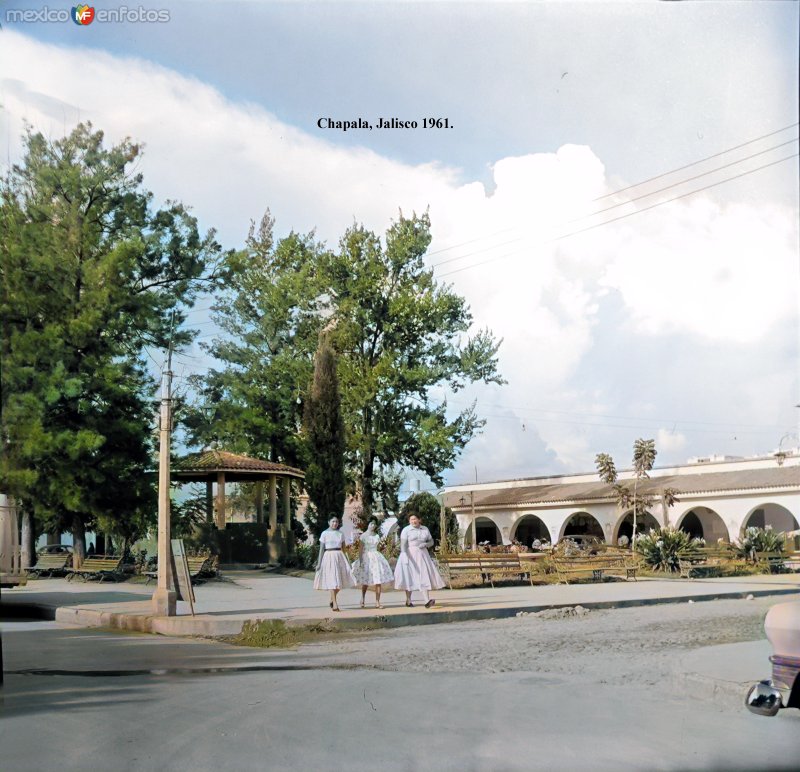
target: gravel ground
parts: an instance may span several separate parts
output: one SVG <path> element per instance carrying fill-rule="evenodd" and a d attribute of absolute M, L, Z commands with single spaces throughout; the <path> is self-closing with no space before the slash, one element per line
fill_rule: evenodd
<path fill-rule="evenodd" d="M 683 652 L 707 646 L 764 639 L 763 622 L 768 609 L 777 602 L 773 597 L 747 600 L 727 600 L 590 611 L 581 609 L 567 617 L 554 610 L 507 619 L 411 627 L 300 646 L 297 656 L 312 655 L 315 662 L 407 672 L 465 672 L 476 673 L 531 672 L 570 676 L 578 674 L 597 683 L 627 685 L 663 682 Z"/>

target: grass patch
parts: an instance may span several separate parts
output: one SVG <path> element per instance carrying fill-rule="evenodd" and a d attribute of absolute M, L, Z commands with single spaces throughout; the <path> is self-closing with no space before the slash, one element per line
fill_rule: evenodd
<path fill-rule="evenodd" d="M 258 648 L 295 648 L 304 643 L 325 641 L 334 638 L 353 637 L 360 633 L 382 629 L 381 624 L 366 622 L 357 630 L 349 629 L 345 630 L 326 622 L 321 622 L 303 625 L 288 625 L 282 620 L 258 620 L 245 622 L 239 635 L 222 637 L 221 640 L 236 645 Z"/>

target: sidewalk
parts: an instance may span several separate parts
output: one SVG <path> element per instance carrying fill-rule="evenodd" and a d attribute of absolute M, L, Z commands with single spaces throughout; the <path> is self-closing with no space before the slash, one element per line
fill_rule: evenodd
<path fill-rule="evenodd" d="M 310 579 L 259 571 L 226 571 L 223 581 L 213 581 L 196 587 L 195 617 L 190 615 L 187 603 L 178 602 L 178 617 L 153 617 L 150 602 L 153 584 L 68 582 L 63 579 L 31 580 L 26 586 L 2 591 L 3 614 L 26 613 L 86 627 L 100 626 L 177 636 L 217 636 L 238 634 L 246 621 L 280 619 L 290 624 L 328 623 L 344 629 L 379 628 L 506 617 L 553 608 L 581 605 L 587 608 L 608 608 L 769 595 L 779 600 L 800 600 L 800 574 L 690 580 L 658 579 L 566 585 L 482 587 L 434 592 L 435 608 L 405 608 L 403 592 L 391 591 L 383 593 L 384 609 L 359 609 L 360 591 L 353 588 L 340 592 L 341 613 L 333 613 L 328 607 L 329 593 L 314 591 Z M 374 603 L 374 594 L 368 593 L 366 601 Z"/>

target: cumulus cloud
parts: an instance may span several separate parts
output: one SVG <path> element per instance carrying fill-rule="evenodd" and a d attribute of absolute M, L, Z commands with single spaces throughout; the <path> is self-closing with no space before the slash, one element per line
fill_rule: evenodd
<path fill-rule="evenodd" d="M 688 343 L 722 341 L 728 345 L 755 346 L 796 314 L 796 221 L 792 212 L 757 203 L 721 203 L 704 194 L 570 238 L 560 238 L 586 224 L 580 218 L 597 209 L 594 199 L 610 190 L 603 162 L 589 147 L 571 144 L 495 161 L 490 185 L 460 181 L 458 171 L 437 164 L 409 165 L 382 156 L 365 147 L 340 147 L 326 137 L 289 126 L 260 106 L 232 101 L 210 86 L 150 62 L 91 51 L 91 68 L 85 68 L 87 51 L 43 44 L 11 31 L 4 31 L 0 59 L 3 126 L 12 160 L 19 158 L 23 119 L 54 138 L 82 119 L 91 119 L 113 142 L 127 135 L 146 144 L 141 170 L 158 199 L 177 198 L 191 205 L 204 226 L 216 226 L 225 245 L 241 245 L 251 218 L 258 218 L 269 205 L 281 231 L 313 229 L 330 243 L 355 219 L 380 232 L 399 211 L 430 209 L 434 238 L 429 259 L 439 276 L 468 298 L 477 327 L 488 326 L 504 341 L 499 359 L 508 387 L 469 390 L 489 419 L 485 435 L 470 447 L 461 468 L 480 467 L 482 476 L 504 477 L 587 466 L 606 438 L 596 427 L 605 425 L 594 414 L 629 411 L 639 398 L 636 367 L 626 367 L 623 354 L 646 338 L 653 347 L 653 361 L 659 361 L 658 349 L 679 336 Z M 601 377 L 609 364 L 593 358 L 610 341 L 623 353 L 615 379 Z M 659 430 L 658 441 L 665 451 L 679 453 L 691 445 L 688 437 Z M 665 394 L 654 380 L 649 400 L 656 404 Z M 792 386 L 790 378 L 780 382 L 781 400 Z M 748 391 L 744 381 L 730 403 Z"/>

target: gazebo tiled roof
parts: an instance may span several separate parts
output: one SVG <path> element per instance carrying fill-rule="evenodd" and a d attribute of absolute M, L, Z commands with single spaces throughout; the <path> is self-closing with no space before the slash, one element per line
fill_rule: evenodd
<path fill-rule="evenodd" d="M 262 480 L 272 475 L 287 477 L 304 478 L 304 471 L 287 465 L 215 449 L 188 455 L 174 464 L 172 474 L 174 478 L 186 481 L 203 481 L 214 479 L 218 473 L 223 472 L 227 481 L 237 482 Z"/>

